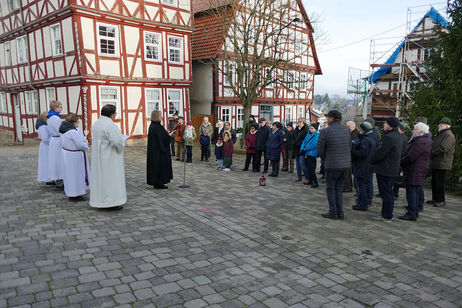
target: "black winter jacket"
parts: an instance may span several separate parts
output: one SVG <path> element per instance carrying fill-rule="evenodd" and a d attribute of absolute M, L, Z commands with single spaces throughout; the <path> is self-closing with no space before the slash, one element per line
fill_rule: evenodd
<path fill-rule="evenodd" d="M 256 150 L 263 151 L 267 150 L 266 149 L 266 147 L 267 141 L 271 131 L 271 128 L 265 125 L 266 126 L 259 126 L 257 130 L 257 135 L 255 145 Z"/>
<path fill-rule="evenodd" d="M 396 128 L 392 129 L 392 130 L 384 132 L 380 141 L 377 146 L 376 151 L 371 160 L 371 164 L 375 166 L 375 171 L 378 175 L 390 177 L 394 177 L 399 175 L 400 167 L 400 161 L 403 150 L 402 151 L 403 144 L 403 140 L 401 135 Z"/>
<path fill-rule="evenodd" d="M 297 126 L 294 131 L 294 141 L 295 139 L 294 146 L 294 156 L 296 157 L 300 155 L 300 149 L 303 142 L 305 138 L 309 131 L 309 128 L 307 124 L 306 124 L 301 128 Z"/>
<path fill-rule="evenodd" d="M 287 130 L 286 129 L 285 134 L 284 138 L 287 140 L 284 143 L 284 151 L 292 151 L 294 150 L 295 142 L 295 131 L 292 129 L 291 131 Z"/>

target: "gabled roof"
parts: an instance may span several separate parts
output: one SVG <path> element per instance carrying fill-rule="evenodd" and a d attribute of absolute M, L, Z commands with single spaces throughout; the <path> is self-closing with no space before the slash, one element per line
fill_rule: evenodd
<path fill-rule="evenodd" d="M 192 0 L 192 4 L 194 15 L 194 26 L 192 38 L 192 60 L 209 59 L 215 59 L 223 44 L 222 35 L 222 24 L 210 10 L 215 7 L 226 6 L 237 0 Z M 322 74 L 315 46 L 313 35 L 314 30 L 301 0 L 296 0 L 301 12 L 305 23 L 310 30 L 309 35 L 310 45 L 312 49 L 314 59 L 316 68 L 316 74 Z M 231 10 L 229 10 L 229 18 L 231 18 L 232 14 Z"/>
<path fill-rule="evenodd" d="M 418 28 L 423 21 L 428 17 L 432 19 L 435 24 L 440 25 L 446 28 L 447 26 L 447 22 L 444 17 L 440 15 L 438 11 L 432 7 L 422 18 L 411 32 L 411 34 L 415 33 Z M 391 67 L 383 67 L 376 71 L 369 76 L 369 83 L 375 83 L 377 80 L 390 71 Z M 386 61 L 385 64 L 394 64 L 399 53 L 403 47 L 406 41 L 406 37 L 398 46 L 397 48 Z"/>

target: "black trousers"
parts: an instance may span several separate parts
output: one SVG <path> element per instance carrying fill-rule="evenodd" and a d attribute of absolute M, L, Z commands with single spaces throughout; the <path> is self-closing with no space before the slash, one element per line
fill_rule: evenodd
<path fill-rule="evenodd" d="M 445 176 L 446 170 L 436 169 L 432 169 L 432 200 L 436 202 L 445 202 Z"/>
<path fill-rule="evenodd" d="M 255 170 L 255 158 L 256 154 L 248 153 L 246 153 L 245 167 L 243 168 L 246 170 L 248 170 L 251 162 L 252 162 L 252 170 Z"/>
<path fill-rule="evenodd" d="M 259 172 L 260 171 L 261 159 L 262 153 L 264 157 L 264 172 L 267 172 L 268 170 L 268 163 L 269 163 L 267 159 L 266 158 L 266 151 L 261 150 L 257 150 L 255 162 L 255 166 L 256 166 L 255 170 Z"/>
<path fill-rule="evenodd" d="M 312 156 L 308 156 L 310 155 L 306 156 L 306 162 L 308 170 L 308 179 L 310 183 L 314 184 L 318 184 L 318 182 L 316 174 L 316 170 L 317 158 Z"/>
<path fill-rule="evenodd" d="M 274 176 L 278 176 L 279 170 L 280 160 L 271 160 L 272 173 Z"/>

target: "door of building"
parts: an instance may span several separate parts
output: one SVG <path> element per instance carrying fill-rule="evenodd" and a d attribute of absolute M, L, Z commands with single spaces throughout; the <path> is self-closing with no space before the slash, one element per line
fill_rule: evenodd
<path fill-rule="evenodd" d="M 12 94 L 13 105 L 14 109 L 14 124 L 16 133 L 16 137 L 17 141 L 22 142 L 23 140 L 23 135 L 21 123 L 20 108 L 19 103 L 19 99 L 17 94 Z"/>
<path fill-rule="evenodd" d="M 273 121 L 273 105 L 262 105 L 264 104 L 260 105 L 260 117 L 258 118 L 265 118 L 267 122 L 268 121 Z"/>

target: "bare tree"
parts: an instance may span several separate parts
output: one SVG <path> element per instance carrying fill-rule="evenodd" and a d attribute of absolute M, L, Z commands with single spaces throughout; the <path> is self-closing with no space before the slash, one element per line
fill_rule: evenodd
<path fill-rule="evenodd" d="M 214 65 L 223 76 L 236 97 L 240 98 L 244 111 L 244 123 L 248 122 L 252 106 L 267 88 L 276 89 L 275 96 L 284 88 L 293 89 L 297 81 L 289 71 L 297 68 L 296 59 L 306 55 L 315 44 L 310 33 L 314 30 L 305 26 L 307 17 L 295 11 L 298 5 L 296 0 L 244 0 L 240 1 L 226 0 L 211 0 L 209 11 L 220 25 L 223 44 L 222 48 L 217 59 L 212 59 Z M 300 27 L 305 27 L 306 39 L 302 39 L 300 32 Z"/>

